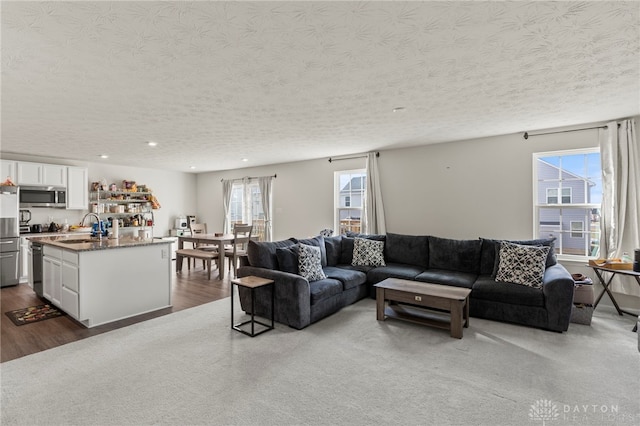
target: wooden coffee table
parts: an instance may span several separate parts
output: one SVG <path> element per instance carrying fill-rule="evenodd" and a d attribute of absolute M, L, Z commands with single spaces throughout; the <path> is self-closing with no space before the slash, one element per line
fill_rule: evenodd
<path fill-rule="evenodd" d="M 437 284 L 418 282 L 394 278 L 388 278 L 376 285 L 377 320 L 383 321 L 388 317 L 450 330 L 451 337 L 463 338 L 463 327 L 469 327 L 469 296 L 472 289 Z M 385 302 L 389 302 L 387 307 Z"/>

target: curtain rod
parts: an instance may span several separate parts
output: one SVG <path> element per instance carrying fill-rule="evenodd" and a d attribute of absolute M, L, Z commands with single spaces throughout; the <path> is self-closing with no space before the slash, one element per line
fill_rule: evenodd
<path fill-rule="evenodd" d="M 352 159 L 362 158 L 366 158 L 367 157 L 366 153 L 365 155 L 359 155 L 347 157 L 333 158 L 330 157 L 328 160 L 330 163 L 334 161 L 338 161 Z M 380 152 L 375 152 L 377 158 L 378 157 L 380 156 Z"/>
<path fill-rule="evenodd" d="M 234 179 L 230 179 L 233 181 L 239 181 L 245 179 L 259 179 L 260 177 L 245 176 L 245 177 Z M 261 177 L 268 177 L 277 178 L 277 174 L 273 174 L 275 175 L 263 176 Z M 222 182 L 226 179 L 221 179 L 221 183 Z"/>
<path fill-rule="evenodd" d="M 606 126 L 594 126 L 596 127 L 591 127 L 576 129 L 549 132 L 533 134 L 529 134 L 528 132 L 524 132 L 523 137 L 525 140 L 529 138 L 530 137 L 536 136 L 553 134 L 571 132 L 587 130 L 598 129 L 604 129 L 608 127 Z M 619 122 L 618 124 L 618 128 L 620 126 Z"/>

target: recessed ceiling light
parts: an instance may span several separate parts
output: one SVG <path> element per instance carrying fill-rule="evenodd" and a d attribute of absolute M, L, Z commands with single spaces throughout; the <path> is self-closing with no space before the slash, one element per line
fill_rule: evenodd
<path fill-rule="evenodd" d="M 148 141 L 147 144 L 148 146 L 153 147 L 157 146 L 157 142 L 152 141 Z"/>
<path fill-rule="evenodd" d="M 396 107 L 391 111 L 396 112 L 401 112 L 405 110 L 405 107 Z"/>
<path fill-rule="evenodd" d="M 194 166 L 190 166 L 190 170 L 191 168 L 192 170 L 197 168 Z"/>
<path fill-rule="evenodd" d="M 242 161 L 243 162 L 247 162 L 250 161 L 246 158 L 242 158 L 241 162 Z"/>
<path fill-rule="evenodd" d="M 101 154 L 100 157 L 100 158 L 105 159 L 109 158 L 109 156 L 105 154 Z"/>

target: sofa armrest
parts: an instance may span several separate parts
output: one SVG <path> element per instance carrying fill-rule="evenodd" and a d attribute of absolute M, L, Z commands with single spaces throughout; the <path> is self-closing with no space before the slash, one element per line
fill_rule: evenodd
<path fill-rule="evenodd" d="M 572 309 L 574 290 L 574 282 L 570 274 L 562 264 L 557 264 L 546 268 L 543 279 L 543 293 L 545 297 L 545 305 L 548 315 L 548 324 L 550 329 L 557 331 L 566 331 L 569 325 Z"/>
<path fill-rule="evenodd" d="M 281 271 L 249 266 L 243 266 L 238 269 L 238 277 L 255 276 L 274 280 L 275 298 L 275 320 L 300 330 L 310 324 L 310 291 L 309 282 L 301 276 Z M 256 313 L 270 314 L 271 291 L 267 289 L 256 289 Z M 251 312 L 250 300 L 247 294 L 240 293 L 241 308 L 246 312 Z M 262 311 L 266 307 L 269 312 Z"/>

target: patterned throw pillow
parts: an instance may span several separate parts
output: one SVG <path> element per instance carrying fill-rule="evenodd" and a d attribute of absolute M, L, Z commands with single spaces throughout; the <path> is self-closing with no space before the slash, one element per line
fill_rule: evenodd
<path fill-rule="evenodd" d="M 499 258 L 500 256 L 499 267 L 495 280 L 497 281 L 514 283 L 536 288 L 541 287 L 544 273 L 546 260 L 550 247 L 546 246 L 532 246 L 518 245 L 503 241 L 500 245 Z"/>
<path fill-rule="evenodd" d="M 361 238 L 355 238 L 353 252 L 352 265 L 357 266 L 386 266 L 383 253 L 384 249 L 384 241 L 379 241 Z"/>
<path fill-rule="evenodd" d="M 298 255 L 298 264 L 299 274 L 304 278 L 311 282 L 321 280 L 326 278 L 321 263 L 321 253 L 319 247 L 303 244 L 299 244 Z"/>

